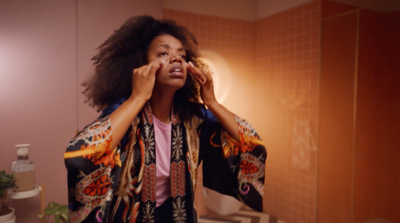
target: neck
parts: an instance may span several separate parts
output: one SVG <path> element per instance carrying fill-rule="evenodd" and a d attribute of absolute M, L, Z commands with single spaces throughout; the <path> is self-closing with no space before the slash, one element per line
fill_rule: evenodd
<path fill-rule="evenodd" d="M 175 92 L 171 93 L 172 92 L 164 92 L 156 90 L 154 90 L 150 99 L 150 103 L 153 115 L 159 120 L 164 123 L 170 123 L 170 119 L 171 109 L 173 104 L 173 100 Z"/>

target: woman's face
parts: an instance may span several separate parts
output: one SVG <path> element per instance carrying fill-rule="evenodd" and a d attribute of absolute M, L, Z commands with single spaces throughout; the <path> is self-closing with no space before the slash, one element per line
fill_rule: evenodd
<path fill-rule="evenodd" d="M 147 55 L 149 61 L 160 61 L 164 64 L 156 73 L 156 80 L 155 87 L 161 87 L 176 90 L 184 86 L 187 76 L 186 52 L 181 43 L 178 39 L 170 35 L 162 35 L 155 38 L 150 44 Z"/>

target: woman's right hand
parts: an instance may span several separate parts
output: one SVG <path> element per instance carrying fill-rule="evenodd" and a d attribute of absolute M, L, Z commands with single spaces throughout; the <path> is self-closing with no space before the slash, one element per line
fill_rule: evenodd
<path fill-rule="evenodd" d="M 158 69 L 159 70 L 164 64 L 164 62 L 160 61 L 151 61 L 150 63 L 139 68 L 134 69 L 133 72 L 132 83 L 132 87 L 131 98 L 133 97 L 142 99 L 147 102 L 151 97 L 155 82 L 155 75 Z"/>
<path fill-rule="evenodd" d="M 135 119 L 145 104 L 151 97 L 155 82 L 155 78 L 157 70 L 161 68 L 164 63 L 159 61 L 153 61 L 148 64 L 141 67 L 133 70 L 132 83 L 132 92 L 130 97 L 124 102 L 109 116 L 111 124 L 112 130 L 112 136 L 111 149 L 115 148 L 119 143 L 134 119 Z"/>

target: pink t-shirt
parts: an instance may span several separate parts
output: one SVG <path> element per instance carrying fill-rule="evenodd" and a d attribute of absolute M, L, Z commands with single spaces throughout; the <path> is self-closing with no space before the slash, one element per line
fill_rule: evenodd
<path fill-rule="evenodd" d="M 166 124 L 160 121 L 154 116 L 153 117 L 154 128 L 156 151 L 156 185 L 157 189 L 156 194 L 156 207 L 160 206 L 164 201 L 170 197 L 170 170 L 171 148 L 171 124 Z"/>

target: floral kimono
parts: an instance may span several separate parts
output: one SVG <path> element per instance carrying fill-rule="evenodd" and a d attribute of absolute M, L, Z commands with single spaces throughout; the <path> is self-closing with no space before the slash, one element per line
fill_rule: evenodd
<path fill-rule="evenodd" d="M 87 126 L 72 139 L 64 156 L 68 174 L 69 214 L 70 222 L 94 222 L 113 223 L 154 222 L 156 202 L 156 178 L 155 139 L 151 108 L 148 103 L 144 107 L 116 148 L 110 148 L 113 130 L 108 116 L 123 102 L 119 102 L 104 110 L 101 116 L 91 124 Z M 191 222 L 198 222 L 194 205 L 194 194 L 196 186 L 197 167 L 203 161 L 203 186 L 226 195 L 233 196 L 255 210 L 262 211 L 262 200 L 265 170 L 266 151 L 258 135 L 251 125 L 242 119 L 236 117 L 240 141 L 235 140 L 229 136 L 217 119 L 207 109 L 202 108 L 202 117 L 193 116 L 191 120 L 183 122 L 172 112 L 171 117 L 171 157 L 170 180 L 174 222 L 178 223 Z"/>

